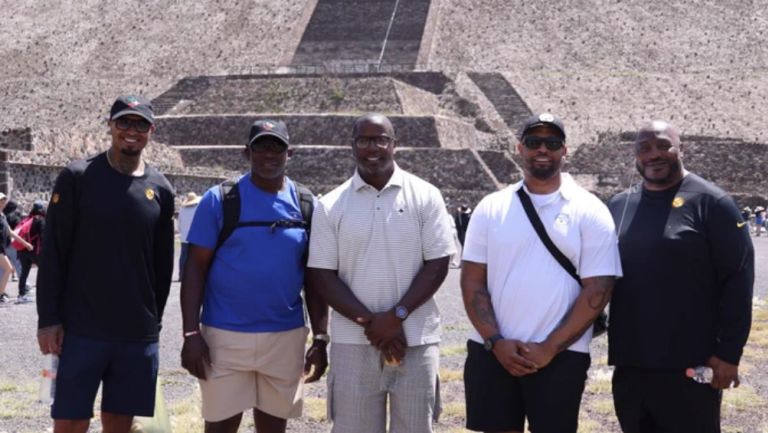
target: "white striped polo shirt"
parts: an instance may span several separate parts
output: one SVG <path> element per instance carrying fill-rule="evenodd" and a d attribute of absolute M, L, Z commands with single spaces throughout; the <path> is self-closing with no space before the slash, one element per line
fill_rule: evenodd
<path fill-rule="evenodd" d="M 455 248 L 442 195 L 436 187 L 396 166 L 389 181 L 381 191 L 367 184 L 356 171 L 351 178 L 319 200 L 313 215 L 308 266 L 314 268 L 337 270 L 341 280 L 349 286 L 353 294 L 373 313 L 384 312 L 393 308 L 408 290 L 413 279 L 423 265 L 424 261 L 449 256 L 454 253 Z M 411 313 L 403 326 L 409 346 L 437 343 L 440 339 L 440 319 L 437 305 L 433 297 Z M 369 344 L 362 327 L 334 311 L 331 320 L 331 334 L 334 342 L 348 344 Z"/>

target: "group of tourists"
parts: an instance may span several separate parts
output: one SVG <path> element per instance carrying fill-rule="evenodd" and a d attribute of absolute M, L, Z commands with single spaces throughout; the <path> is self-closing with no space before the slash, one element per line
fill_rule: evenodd
<path fill-rule="evenodd" d="M 563 121 L 547 112 L 530 117 L 519 127 L 517 149 L 524 173 L 523 180 L 485 197 L 472 212 L 462 240 L 461 292 L 472 327 L 464 373 L 467 429 L 489 432 L 523 432 L 527 424 L 531 432 L 574 433 L 590 361 L 589 347 L 610 301 L 609 364 L 615 366 L 612 386 L 616 410 L 623 432 L 719 432 L 722 389 L 739 385 L 738 366 L 750 330 L 754 256 L 748 229 L 736 204 L 723 190 L 685 169 L 679 131 L 666 121 L 652 121 L 642 125 L 630 150 L 643 180 L 604 204 L 560 169 L 568 149 Z M 334 433 L 430 433 L 440 413 L 439 357 L 440 315 L 434 295 L 445 280 L 457 243 L 440 189 L 397 166 L 397 134 L 387 116 L 373 113 L 360 116 L 350 127 L 349 143 L 357 167 L 349 179 L 320 198 L 284 173 L 293 150 L 287 124 L 267 118 L 253 122 L 241 153 L 247 172 L 184 201 L 196 206 L 184 227 L 180 298 L 183 326 L 182 366 L 200 381 L 205 433 L 236 432 L 246 411 L 252 411 L 257 433 L 285 433 L 287 420 L 301 415 L 303 384 L 319 380 L 327 370 L 327 414 Z M 65 167 L 56 180 L 48 208 L 37 287 L 39 350 L 61 356 L 52 411 L 54 433 L 87 432 L 97 390 L 102 385 L 101 418 L 105 432 L 128 433 L 134 415 L 152 416 L 158 369 L 158 339 L 173 274 L 174 191 L 165 177 L 141 158 L 156 125 L 151 103 L 140 96 L 122 96 L 114 102 L 107 122 L 112 140 L 109 150 Z M 700 366 L 712 368 L 711 383 L 698 383 L 685 376 L 686 369 Z"/>

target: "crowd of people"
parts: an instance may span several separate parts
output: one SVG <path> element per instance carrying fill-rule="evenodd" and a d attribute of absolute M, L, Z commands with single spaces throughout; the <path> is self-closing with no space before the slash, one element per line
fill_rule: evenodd
<path fill-rule="evenodd" d="M 766 217 L 766 208 L 763 206 L 756 206 L 753 210 L 748 206 L 743 208 L 742 213 L 742 217 L 748 224 L 751 230 L 754 234 L 754 236 L 758 237 L 762 234 L 768 232 L 768 220 Z"/>
<path fill-rule="evenodd" d="M 605 204 L 560 169 L 568 150 L 564 121 L 548 113 L 536 114 L 520 125 L 517 147 L 524 173 L 523 180 L 485 197 L 472 212 L 466 205 L 449 217 L 440 189 L 401 168 L 396 162 L 397 134 L 387 116 L 373 113 L 360 116 L 350 128 L 350 149 L 357 168 L 351 178 L 320 198 L 284 173 L 293 150 L 287 124 L 273 120 L 256 120 L 241 151 L 245 173 L 207 190 L 202 197 L 187 194 L 179 214 L 181 239 L 182 366 L 200 382 L 205 433 L 236 432 L 246 411 L 252 411 L 257 433 L 286 432 L 287 420 L 301 415 L 303 384 L 319 380 L 327 370 L 327 413 L 334 433 L 391 432 L 429 433 L 440 414 L 439 358 L 440 314 L 434 296 L 446 277 L 452 255 L 463 245 L 460 288 L 471 325 L 464 375 L 467 429 L 488 432 L 515 432 L 574 433 L 590 362 L 590 341 L 600 330 L 595 324 L 610 301 L 609 364 L 614 366 L 613 391 L 616 412 L 623 432 L 719 432 L 722 390 L 739 384 L 738 367 L 751 325 L 754 255 L 747 221 L 725 191 L 683 168 L 683 144 L 676 126 L 657 120 L 642 125 L 630 150 L 642 180 Z M 102 385 L 101 418 L 105 432 L 128 433 L 133 417 L 153 415 L 158 369 L 158 340 L 173 270 L 174 191 L 165 177 L 140 157 L 157 125 L 150 102 L 139 96 L 122 96 L 113 103 L 107 123 L 113 141 L 107 151 L 67 166 L 56 179 L 45 221 L 41 253 L 37 283 L 38 341 L 41 352 L 60 355 L 52 413 L 54 433 L 87 432 L 98 387 Z M 709 366 L 713 375 L 707 384 L 686 377 L 688 367 Z"/>
<path fill-rule="evenodd" d="M 0 291 L 0 304 L 8 304 L 12 301 L 7 292 L 8 281 L 18 281 L 16 304 L 21 304 L 33 302 L 31 294 L 33 287 L 27 282 L 32 266 L 37 264 L 41 249 L 43 229 L 45 224 L 46 208 L 45 202 L 39 200 L 34 202 L 28 214 L 24 214 L 15 201 L 9 199 L 4 193 L 0 193 L 0 247 Z"/>

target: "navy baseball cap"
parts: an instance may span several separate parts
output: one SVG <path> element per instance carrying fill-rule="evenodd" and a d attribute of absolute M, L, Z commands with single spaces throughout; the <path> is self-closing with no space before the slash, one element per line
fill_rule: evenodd
<path fill-rule="evenodd" d="M 154 125 L 155 121 L 154 114 L 151 103 L 143 97 L 138 95 L 125 95 L 117 98 L 110 111 L 110 121 L 124 116 L 134 114 L 142 117 Z"/>
<path fill-rule="evenodd" d="M 248 146 L 258 139 L 265 136 L 272 136 L 277 138 L 287 146 L 289 146 L 289 136 L 286 124 L 284 122 L 266 119 L 255 121 L 251 127 L 249 137 Z"/>
<path fill-rule="evenodd" d="M 528 118 L 520 128 L 518 132 L 518 137 L 522 140 L 529 131 L 535 128 L 544 126 L 553 128 L 559 132 L 564 140 L 566 136 L 564 125 L 561 119 L 549 113 L 539 113 Z"/>

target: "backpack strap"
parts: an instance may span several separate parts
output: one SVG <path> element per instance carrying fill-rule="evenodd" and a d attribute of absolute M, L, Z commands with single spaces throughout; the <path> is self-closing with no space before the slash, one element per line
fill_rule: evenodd
<path fill-rule="evenodd" d="M 240 215 L 240 196 L 238 184 L 239 177 L 235 177 L 226 180 L 219 185 L 220 194 L 222 198 L 223 221 L 223 225 L 217 241 L 216 249 L 220 248 L 223 244 L 231 235 L 238 226 Z"/>
<path fill-rule="evenodd" d="M 299 198 L 299 204 L 302 217 L 304 221 L 308 237 L 311 232 L 311 225 L 314 208 L 314 194 L 304 185 L 294 181 Z"/>
<path fill-rule="evenodd" d="M 220 248 L 223 244 L 232 234 L 238 227 L 270 227 L 273 232 L 277 228 L 294 228 L 298 227 L 305 228 L 309 236 L 310 231 L 312 214 L 314 209 L 314 196 L 310 190 L 305 186 L 294 181 L 299 198 L 299 204 L 303 221 L 301 222 L 287 220 L 271 221 L 248 221 L 240 222 L 241 203 L 239 189 L 238 185 L 239 177 L 226 180 L 219 185 L 220 193 L 222 198 L 223 220 L 223 224 L 217 242 L 216 249 Z"/>

